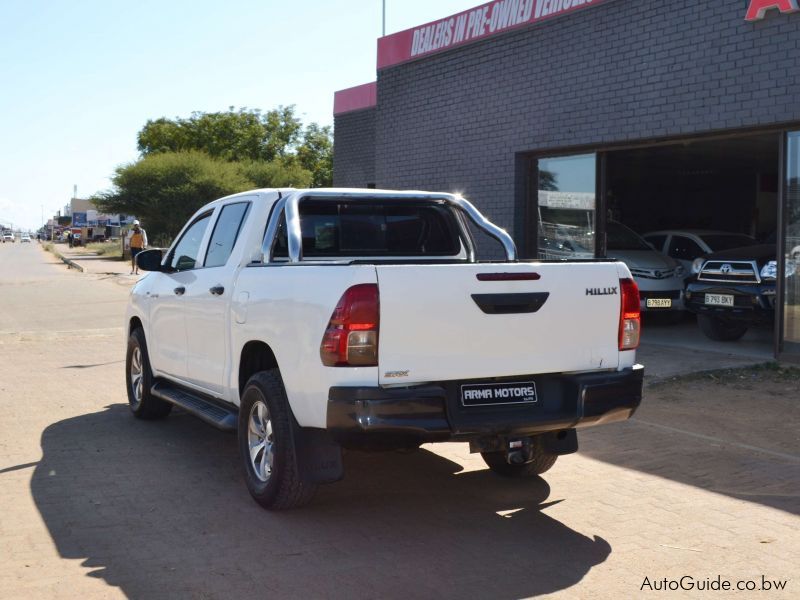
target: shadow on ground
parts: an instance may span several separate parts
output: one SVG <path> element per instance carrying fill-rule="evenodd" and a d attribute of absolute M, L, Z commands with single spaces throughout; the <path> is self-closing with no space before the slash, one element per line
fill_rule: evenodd
<path fill-rule="evenodd" d="M 798 401 L 798 379 L 783 379 L 763 369 L 726 371 L 646 388 L 642 405 L 631 421 L 610 426 L 589 429 L 580 433 L 581 454 L 618 466 L 639 471 L 735 498 L 782 510 L 792 514 L 800 514 L 800 405 Z"/>
<path fill-rule="evenodd" d="M 217 432 L 184 413 L 156 423 L 134 420 L 124 405 L 114 405 L 101 412 L 65 420 L 47 427 L 42 437 L 43 458 L 35 470 L 31 484 L 34 500 L 63 558 L 82 559 L 90 573 L 134 598 L 193 596 L 206 598 L 257 597 L 472 597 L 513 598 L 537 595 L 571 587 L 610 555 L 611 548 L 604 539 L 582 535 L 543 513 L 550 491 L 544 480 L 504 481 L 485 470 L 459 474 L 460 466 L 426 450 L 408 455 L 350 453 L 345 457 L 346 481 L 322 489 L 311 506 L 296 511 L 272 513 L 260 509 L 248 496 L 239 470 L 234 437 Z"/>

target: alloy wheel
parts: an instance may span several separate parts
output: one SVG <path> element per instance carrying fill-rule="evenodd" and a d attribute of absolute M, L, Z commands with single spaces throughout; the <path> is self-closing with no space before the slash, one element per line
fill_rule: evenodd
<path fill-rule="evenodd" d="M 274 463 L 274 444 L 272 424 L 268 408 L 265 402 L 258 399 L 251 408 L 248 420 L 248 446 L 251 466 L 256 477 L 262 482 L 267 482 L 272 474 Z"/>

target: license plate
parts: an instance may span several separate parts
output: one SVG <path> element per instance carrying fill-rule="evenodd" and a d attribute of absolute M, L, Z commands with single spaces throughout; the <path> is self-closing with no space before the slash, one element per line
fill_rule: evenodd
<path fill-rule="evenodd" d="M 709 294 L 705 294 L 705 305 L 723 306 L 727 306 L 734 307 L 734 295 Z"/>
<path fill-rule="evenodd" d="M 646 301 L 646 308 L 672 308 L 672 299 L 648 298 Z"/>
<path fill-rule="evenodd" d="M 486 406 L 512 404 L 532 404 L 538 401 L 535 383 L 531 381 L 518 382 L 483 384 L 466 384 L 461 386 L 461 400 L 463 406 Z"/>

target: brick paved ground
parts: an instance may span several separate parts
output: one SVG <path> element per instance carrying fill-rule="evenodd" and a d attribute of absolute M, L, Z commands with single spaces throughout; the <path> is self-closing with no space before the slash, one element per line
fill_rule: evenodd
<path fill-rule="evenodd" d="M 6 314 L 0 332 L 0 598 L 237 598 L 241 597 L 364 598 L 516 598 L 548 593 L 557 598 L 636 598 L 645 576 L 655 579 L 678 576 L 791 579 L 787 593 L 758 593 L 761 598 L 797 597 L 800 584 L 800 461 L 798 381 L 766 375 L 718 383 L 709 378 L 649 388 L 645 405 L 632 422 L 582 432 L 580 454 L 562 459 L 544 479 L 513 483 L 496 478 L 461 444 L 434 445 L 412 455 L 350 453 L 346 457 L 347 480 L 322 490 L 311 507 L 279 515 L 263 511 L 249 499 L 239 472 L 234 439 L 178 412 L 161 422 L 143 423 L 128 416 L 122 382 L 122 330 L 117 319 L 127 288 L 116 280 L 75 273 L 49 264 L 42 252 L 39 276 L 26 280 L 0 260 L 0 301 Z M 81 298 L 82 309 L 59 315 L 58 299 Z M 750 597 L 743 593 L 712 597 Z"/>

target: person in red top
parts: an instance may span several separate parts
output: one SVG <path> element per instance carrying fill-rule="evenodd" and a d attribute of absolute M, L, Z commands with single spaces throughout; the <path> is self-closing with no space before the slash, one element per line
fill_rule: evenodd
<path fill-rule="evenodd" d="M 147 247 L 147 236 L 145 230 L 141 228 L 138 220 L 134 220 L 133 227 L 128 233 L 129 245 L 131 252 L 131 263 L 132 267 L 131 274 L 138 274 L 138 265 L 136 261 L 136 256 Z"/>

